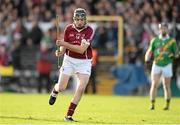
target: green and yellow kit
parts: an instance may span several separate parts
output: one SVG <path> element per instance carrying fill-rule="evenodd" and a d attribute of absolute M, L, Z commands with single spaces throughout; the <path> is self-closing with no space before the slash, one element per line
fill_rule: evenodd
<path fill-rule="evenodd" d="M 153 54 L 153 58 L 156 65 L 161 66 L 166 66 L 168 64 L 172 63 L 173 61 L 172 57 L 171 59 L 172 55 L 173 55 L 178 52 L 178 49 L 176 41 L 174 38 L 168 37 L 164 39 L 160 36 L 156 36 L 158 37 L 153 38 L 150 43 L 149 49 Z"/>

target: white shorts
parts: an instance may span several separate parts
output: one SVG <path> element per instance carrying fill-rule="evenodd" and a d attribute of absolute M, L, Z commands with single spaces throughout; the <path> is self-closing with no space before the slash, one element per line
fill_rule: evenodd
<path fill-rule="evenodd" d="M 63 63 L 60 69 L 60 73 L 62 73 L 68 75 L 72 75 L 80 73 L 81 74 L 86 74 L 90 76 L 91 72 L 92 63 L 92 59 L 78 59 L 70 57 L 67 55 L 65 55 L 63 61 Z"/>
<path fill-rule="evenodd" d="M 153 63 L 151 73 L 151 75 L 158 74 L 162 75 L 164 77 L 172 77 L 173 73 L 172 72 L 172 63 L 169 64 L 165 66 L 159 66 Z"/>

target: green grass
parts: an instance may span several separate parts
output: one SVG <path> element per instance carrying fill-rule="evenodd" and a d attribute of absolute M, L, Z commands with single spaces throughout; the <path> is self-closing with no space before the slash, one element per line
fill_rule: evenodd
<path fill-rule="evenodd" d="M 74 115 L 74 119 L 78 121 L 71 124 L 176 124 L 180 123 L 180 98 L 172 98 L 171 107 L 170 111 L 163 111 L 164 102 L 163 98 L 157 98 L 156 103 L 156 110 L 152 111 L 149 110 L 149 97 L 124 96 L 110 96 L 88 95 L 84 95 L 76 110 Z M 49 95 L 45 94 L 27 94 L 5 93 L 0 93 L 0 124 L 67 124 L 67 122 L 64 122 L 63 119 L 70 101 L 73 95 L 59 95 L 56 103 L 52 106 L 48 106 L 48 101 Z"/>

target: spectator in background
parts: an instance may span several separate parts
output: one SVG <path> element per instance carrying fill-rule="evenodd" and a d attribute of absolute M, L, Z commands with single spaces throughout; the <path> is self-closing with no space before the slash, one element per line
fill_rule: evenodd
<path fill-rule="evenodd" d="M 43 35 L 42 31 L 39 27 L 38 25 L 38 21 L 36 20 L 35 19 L 32 23 L 33 26 L 32 29 L 29 34 L 28 40 L 30 43 L 31 41 L 33 45 L 40 45 L 40 41 L 41 41 Z"/>
<path fill-rule="evenodd" d="M 9 35 L 6 30 L 4 26 L 3 26 L 1 30 L 0 28 L 0 44 L 1 44 L 7 47 L 10 45 Z"/>
<path fill-rule="evenodd" d="M 51 28 L 46 32 L 45 32 L 40 44 L 46 44 L 48 49 L 52 49 L 55 45 L 56 44 L 53 44 L 52 32 L 53 32 Z"/>
<path fill-rule="evenodd" d="M 17 69 L 21 69 L 21 65 L 20 60 L 21 60 L 20 53 L 20 43 L 15 40 L 12 42 L 11 48 L 12 62 L 14 68 Z"/>
<path fill-rule="evenodd" d="M 41 93 L 43 88 L 44 82 L 46 85 L 46 92 L 49 93 L 51 88 L 51 84 L 50 84 L 51 82 L 50 75 L 52 68 L 52 59 L 50 51 L 49 53 L 48 43 L 43 41 L 42 41 L 40 45 L 40 51 L 37 63 L 37 70 L 39 74 L 38 90 L 39 93 Z"/>
<path fill-rule="evenodd" d="M 28 35 L 28 32 L 22 21 L 23 20 L 17 20 L 16 22 L 16 26 L 14 30 L 13 29 L 13 34 L 12 34 L 15 41 L 20 43 L 17 44 L 24 45 L 25 45 Z"/>
<path fill-rule="evenodd" d="M 106 45 L 108 40 L 107 31 L 105 25 L 104 27 L 104 23 L 100 23 L 98 27 L 95 32 L 94 39 L 94 43 L 93 43 L 99 51 L 99 53 L 103 54 L 106 53 L 107 53 Z"/>
<path fill-rule="evenodd" d="M 116 22 L 110 22 L 108 23 L 107 24 L 107 32 L 108 30 L 107 34 L 107 38 L 108 40 L 106 44 L 107 51 L 111 52 L 112 53 L 114 54 L 112 55 L 116 55 L 117 54 L 117 50 L 118 46 L 117 48 L 118 42 L 117 43 L 118 33 L 118 28 L 116 27 L 118 27 Z"/>
<path fill-rule="evenodd" d="M 22 46 L 26 45 L 27 35 L 28 37 L 28 32 L 23 23 L 22 20 L 17 20 L 16 23 L 16 25 L 12 33 L 12 43 L 10 49 L 11 47 L 12 62 L 15 69 L 21 69 L 21 65 L 20 62 L 21 58 L 20 56 L 21 50 L 21 46 Z"/>
<path fill-rule="evenodd" d="M 8 53 L 7 48 L 5 44 L 0 44 L 0 66 L 8 66 L 10 64 L 11 60 L 10 54 Z"/>
<path fill-rule="evenodd" d="M 130 64 L 135 64 L 136 62 L 136 60 L 138 56 L 137 53 L 138 55 L 138 50 L 134 41 L 131 41 L 131 43 L 130 41 L 128 45 L 125 49 L 125 56 L 128 57 L 127 62 Z"/>
<path fill-rule="evenodd" d="M 8 53 L 7 48 L 5 44 L 0 43 L 0 84 L 2 82 L 3 83 L 4 82 L 3 77 L 4 72 L 6 74 L 3 70 L 5 68 L 6 70 L 6 67 L 9 67 L 11 63 L 11 56 L 9 52 Z M 13 66 L 12 69 L 13 71 Z"/>

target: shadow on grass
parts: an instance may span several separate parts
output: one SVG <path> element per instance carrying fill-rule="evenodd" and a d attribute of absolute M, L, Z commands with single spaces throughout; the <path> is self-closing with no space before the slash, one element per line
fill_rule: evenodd
<path fill-rule="evenodd" d="M 29 120 L 42 121 L 53 122 L 57 122 L 55 123 L 60 122 L 65 122 L 62 120 L 51 120 L 47 119 L 43 118 L 45 119 L 41 118 L 43 119 L 39 118 L 34 118 L 30 116 L 28 117 L 24 117 L 10 116 L 0 116 L 0 119 L 12 119 L 25 120 Z"/>
<path fill-rule="evenodd" d="M 65 123 L 67 122 L 62 119 L 58 120 L 53 120 L 42 118 L 34 118 L 30 116 L 29 117 L 25 117 L 11 116 L 0 116 L 0 119 L 10 119 L 23 120 L 34 121 L 32 120 L 37 121 L 41 121 L 48 122 L 59 123 L 57 124 L 61 123 Z M 94 125 L 99 124 L 106 124 L 104 125 L 108 124 L 106 125 L 111 124 L 119 124 L 117 123 L 109 123 L 101 121 L 91 121 L 87 123 L 86 121 L 76 121 L 76 120 L 73 122 L 69 122 L 67 123 L 72 123 L 73 125 L 73 123 L 81 125 L 82 124 L 90 124 Z"/>

